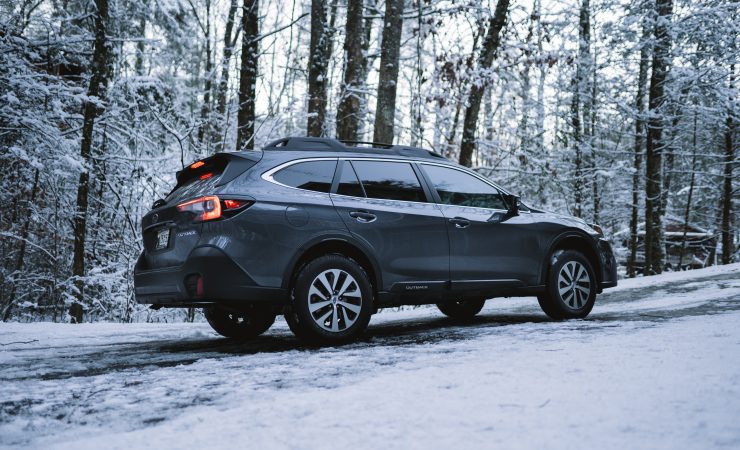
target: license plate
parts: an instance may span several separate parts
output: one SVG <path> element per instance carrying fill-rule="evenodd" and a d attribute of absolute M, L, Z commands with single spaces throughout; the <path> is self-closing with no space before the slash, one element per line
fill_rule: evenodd
<path fill-rule="evenodd" d="M 157 234 L 157 238 L 156 243 L 155 250 L 160 250 L 168 247 L 170 233 L 170 229 L 166 228 L 158 231 Z"/>

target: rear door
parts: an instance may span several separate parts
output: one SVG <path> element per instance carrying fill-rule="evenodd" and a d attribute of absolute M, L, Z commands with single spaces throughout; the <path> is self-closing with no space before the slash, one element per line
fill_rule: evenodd
<path fill-rule="evenodd" d="M 453 288 L 515 287 L 536 282 L 541 256 L 537 246 L 536 233 L 529 213 L 524 211 L 514 217 L 507 216 L 507 206 L 499 190 L 481 179 L 464 171 L 451 167 L 424 163 L 420 165 L 435 191 L 446 219 L 450 242 L 450 271 Z"/>
<path fill-rule="evenodd" d="M 437 205 L 429 201 L 429 192 L 425 191 L 412 164 L 404 161 L 366 160 L 342 161 L 335 192 L 331 197 L 335 207 L 351 233 L 363 241 L 372 249 L 383 272 L 383 289 L 404 293 L 442 291 L 449 279 L 449 245 L 444 217 Z"/>

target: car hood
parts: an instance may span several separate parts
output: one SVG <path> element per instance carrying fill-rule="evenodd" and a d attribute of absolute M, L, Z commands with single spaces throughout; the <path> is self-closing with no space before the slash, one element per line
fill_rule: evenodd
<path fill-rule="evenodd" d="M 538 215 L 542 219 L 549 221 L 560 223 L 567 226 L 580 229 L 592 235 L 599 235 L 585 220 L 574 216 L 546 211 L 539 210 L 535 211 L 533 209 L 533 213 Z"/>

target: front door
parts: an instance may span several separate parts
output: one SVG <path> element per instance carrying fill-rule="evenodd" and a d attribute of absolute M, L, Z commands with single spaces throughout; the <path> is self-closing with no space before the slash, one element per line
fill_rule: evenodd
<path fill-rule="evenodd" d="M 507 288 L 536 283 L 540 260 L 534 226 L 528 211 L 511 217 L 507 213 L 508 208 L 499 190 L 476 176 L 455 168 L 428 164 L 420 164 L 439 197 L 440 206 L 446 218 L 450 244 L 450 271 L 453 287 L 482 286 Z"/>

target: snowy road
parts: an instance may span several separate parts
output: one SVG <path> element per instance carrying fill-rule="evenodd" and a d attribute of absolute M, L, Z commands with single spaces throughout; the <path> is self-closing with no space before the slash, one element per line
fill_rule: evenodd
<path fill-rule="evenodd" d="M 430 307 L 375 315 L 364 341 L 339 348 L 302 348 L 281 320 L 262 338 L 242 345 L 217 337 L 206 324 L 0 324 L 0 447 L 47 448 L 355 448 L 643 448 L 740 448 L 740 264 L 628 281 L 600 296 L 588 320 L 559 323 L 548 322 L 533 298 L 490 300 L 480 317 L 470 324 L 455 324 Z"/>

